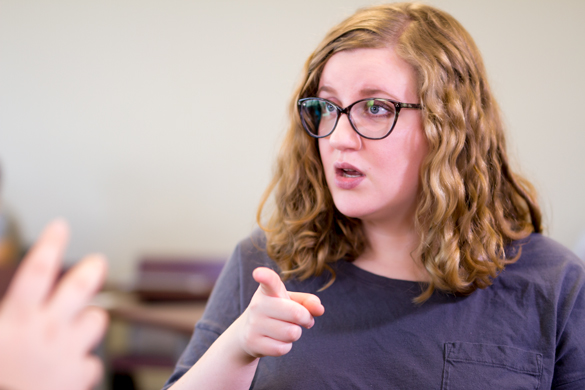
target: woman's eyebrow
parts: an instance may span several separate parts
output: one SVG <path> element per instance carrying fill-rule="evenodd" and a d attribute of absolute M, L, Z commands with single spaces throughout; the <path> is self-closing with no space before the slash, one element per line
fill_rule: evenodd
<path fill-rule="evenodd" d="M 396 96 L 392 94 L 385 90 L 377 88 L 365 88 L 360 91 L 360 95 L 364 98 L 375 97 L 388 97 L 393 100 L 400 101 L 400 99 Z"/>
<path fill-rule="evenodd" d="M 330 94 L 335 94 L 335 92 L 336 92 L 334 88 L 326 85 L 320 86 L 317 92 L 317 96 L 318 95 L 323 92 L 332 93 Z"/>
<path fill-rule="evenodd" d="M 369 98 L 374 97 L 387 98 L 398 101 L 402 101 L 398 97 L 391 93 L 383 89 L 375 87 L 370 88 L 369 87 L 359 90 L 360 98 Z M 317 93 L 318 97 L 321 93 L 326 93 L 336 95 L 336 89 L 328 85 L 323 85 L 318 89 Z"/>

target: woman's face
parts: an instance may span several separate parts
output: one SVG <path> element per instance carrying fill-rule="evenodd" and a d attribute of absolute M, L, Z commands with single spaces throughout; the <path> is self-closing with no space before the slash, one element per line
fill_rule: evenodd
<path fill-rule="evenodd" d="M 342 115 L 333 133 L 328 137 L 319 139 L 319 149 L 327 181 L 336 207 L 346 216 L 358 218 L 365 222 L 378 222 L 412 226 L 420 184 L 419 174 L 422 161 L 427 153 L 428 147 L 422 126 L 421 111 L 416 109 L 401 109 L 395 128 L 389 136 L 380 140 L 370 140 L 361 137 L 353 130 L 346 115 Z M 392 48 L 358 49 L 336 53 L 326 63 L 319 84 L 318 97 L 327 99 L 345 108 L 357 100 L 371 97 L 384 98 L 406 103 L 419 103 L 415 71 L 410 65 L 396 55 Z"/>

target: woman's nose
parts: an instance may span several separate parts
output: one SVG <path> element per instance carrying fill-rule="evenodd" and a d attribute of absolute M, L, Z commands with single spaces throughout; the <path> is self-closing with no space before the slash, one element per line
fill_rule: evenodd
<path fill-rule="evenodd" d="M 359 150 L 362 145 L 362 141 L 361 137 L 353 128 L 351 124 L 347 115 L 341 115 L 333 133 L 329 136 L 329 140 L 330 144 L 334 149 L 343 150 Z"/>

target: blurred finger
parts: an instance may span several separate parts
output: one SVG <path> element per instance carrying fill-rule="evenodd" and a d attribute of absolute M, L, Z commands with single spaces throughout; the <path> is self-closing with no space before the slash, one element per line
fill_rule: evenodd
<path fill-rule="evenodd" d="M 277 273 L 270 269 L 265 267 L 258 267 L 253 272 L 253 277 L 256 282 L 260 283 L 260 289 L 262 293 L 268 296 L 289 299 L 288 294 L 286 288 Z"/>
<path fill-rule="evenodd" d="M 93 255 L 85 258 L 77 264 L 62 278 L 48 304 L 49 309 L 55 312 L 56 315 L 67 320 L 77 314 L 91 299 L 101 287 L 105 279 L 107 267 L 107 263 L 104 257 L 100 255 Z"/>
<path fill-rule="evenodd" d="M 83 377 L 84 384 L 78 387 L 81 389 L 85 389 L 90 390 L 94 388 L 100 381 L 104 373 L 103 364 L 101 360 L 95 356 L 92 355 L 87 357 L 84 363 L 83 372 L 84 373 Z"/>
<path fill-rule="evenodd" d="M 302 305 L 309 311 L 312 316 L 320 316 L 324 314 L 325 309 L 320 300 L 317 296 L 312 294 L 306 293 L 293 292 L 289 292 L 290 299 Z"/>
<path fill-rule="evenodd" d="M 97 346 L 103 337 L 107 328 L 108 320 L 108 315 L 103 309 L 95 307 L 88 307 L 80 313 L 78 317 L 75 321 L 75 337 L 73 337 L 74 341 L 83 351 L 90 351 Z"/>
<path fill-rule="evenodd" d="M 61 267 L 62 256 L 66 246 L 69 234 L 69 230 L 67 224 L 64 220 L 59 219 L 54 221 L 47 226 L 36 243 L 26 256 L 16 273 L 6 295 L 5 305 L 10 307 L 12 305 L 20 309 L 43 304 L 52 289 L 58 274 Z"/>

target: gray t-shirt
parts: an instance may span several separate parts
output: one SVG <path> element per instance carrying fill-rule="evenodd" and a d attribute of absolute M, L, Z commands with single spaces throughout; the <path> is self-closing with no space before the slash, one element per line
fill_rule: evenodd
<path fill-rule="evenodd" d="M 317 292 L 328 280 L 328 276 L 315 277 L 302 282 L 295 280 L 285 282 L 288 290 L 314 293 L 320 297 L 326 311 L 310 330 L 303 329 L 303 334 L 286 356 L 261 358 L 250 389 L 514 389 L 585 389 L 585 267 L 575 255 L 549 238 L 534 234 L 522 241 L 522 255 L 517 262 L 506 267 L 491 286 L 463 298 L 438 292 L 420 306 L 411 302 L 422 291 L 419 283 L 386 278 L 370 273 L 342 260 L 335 264 L 337 279 L 328 289 Z M 257 233 L 240 243 L 222 272 L 204 314 L 165 389 L 177 380 L 199 359 L 218 336 L 245 310 L 258 286 L 252 277 L 252 270 L 259 266 L 279 269 L 263 250 L 263 234 Z"/>

